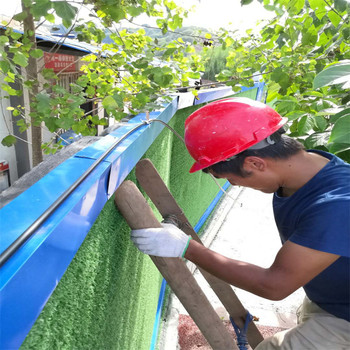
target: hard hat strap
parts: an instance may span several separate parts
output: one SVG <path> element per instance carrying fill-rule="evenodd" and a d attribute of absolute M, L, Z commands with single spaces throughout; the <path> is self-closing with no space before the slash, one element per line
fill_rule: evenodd
<path fill-rule="evenodd" d="M 252 150 L 256 150 L 261 149 L 274 144 L 276 143 L 275 141 L 271 139 L 271 136 L 268 136 L 268 137 L 264 139 L 256 144 L 248 148 L 248 149 Z"/>
<path fill-rule="evenodd" d="M 253 145 L 246 150 L 257 150 L 262 149 L 271 145 L 275 144 L 277 142 L 273 140 L 272 141 L 271 136 L 268 136 L 268 137 L 262 140 L 256 144 Z M 226 159 L 225 161 L 229 161 L 236 158 L 239 154 L 238 154 Z"/>

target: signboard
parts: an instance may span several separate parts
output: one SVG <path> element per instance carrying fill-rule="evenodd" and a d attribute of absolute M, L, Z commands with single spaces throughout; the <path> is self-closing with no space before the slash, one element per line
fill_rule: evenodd
<path fill-rule="evenodd" d="M 44 56 L 45 68 L 52 68 L 55 72 L 59 72 L 63 70 L 65 71 L 63 72 L 76 72 L 77 70 L 76 64 L 77 56 L 70 55 L 57 53 L 52 53 L 44 52 Z"/>

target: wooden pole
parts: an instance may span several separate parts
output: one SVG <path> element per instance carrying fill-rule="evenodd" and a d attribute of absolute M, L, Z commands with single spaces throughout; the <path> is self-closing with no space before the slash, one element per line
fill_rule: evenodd
<path fill-rule="evenodd" d="M 150 257 L 173 291 L 185 308 L 207 340 L 211 347 L 215 350 L 236 350 L 238 349 L 234 341 L 194 278 L 184 262 L 181 258 L 165 258 L 150 256 Z M 159 223 L 145 199 L 134 183 L 130 181 L 125 181 L 117 190 L 115 194 L 115 204 L 131 228 L 135 229 L 161 227 Z"/>
<path fill-rule="evenodd" d="M 180 206 L 177 203 L 152 163 L 149 159 L 141 159 L 136 166 L 136 176 L 141 186 L 145 191 L 159 211 L 163 218 L 171 217 L 175 217 L 181 228 L 186 234 L 190 235 L 193 239 L 202 244 L 201 240 L 188 221 Z M 237 325 L 241 328 L 243 328 L 247 314 L 247 311 L 242 304 L 229 284 L 212 275 L 203 269 L 199 268 L 204 277 L 220 300 L 227 311 Z M 257 328 L 255 323 L 251 322 L 248 327 L 247 334 L 247 338 L 250 345 L 253 349 L 263 340 L 263 337 Z"/>

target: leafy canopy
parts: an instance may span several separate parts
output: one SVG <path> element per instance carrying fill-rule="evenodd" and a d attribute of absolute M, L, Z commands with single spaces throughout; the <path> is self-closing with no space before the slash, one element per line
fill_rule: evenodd
<path fill-rule="evenodd" d="M 28 32 L 21 34 L 8 27 L 0 37 L 0 70 L 5 76 L 5 80 L 1 87 L 9 96 L 14 95 L 21 96 L 24 91 L 14 89 L 10 83 L 18 82 L 28 89 L 38 86 L 39 90 L 31 102 L 31 111 L 30 116 L 36 125 L 43 123 L 52 132 L 56 134 L 63 130 L 71 129 L 84 135 L 94 135 L 96 131 L 95 125 L 107 125 L 109 116 L 119 120 L 127 115 L 161 108 L 169 98 L 169 91 L 175 91 L 176 86 L 187 85 L 190 77 L 199 76 L 196 72 L 202 70 L 202 64 L 190 42 L 186 42 L 177 36 L 175 40 L 161 43 L 147 35 L 143 28 L 136 30 L 117 30 L 116 25 L 122 20 L 131 20 L 142 13 L 155 18 L 160 35 L 181 27 L 183 18 L 188 13 L 170 0 L 99 0 L 80 2 L 41 0 L 23 0 L 25 5 L 38 23 L 45 21 L 54 22 L 58 16 L 69 32 L 74 30 L 79 40 L 96 45 L 96 53 L 88 54 L 82 58 L 83 64 L 80 77 L 66 89 L 60 83 L 60 78 L 65 72 L 54 73 L 52 69 L 45 69 L 42 64 L 37 76 L 23 76 L 19 68 L 27 69 L 28 65 L 28 57 L 33 57 L 43 62 L 43 51 L 39 46 L 35 48 Z M 31 125 L 22 106 L 12 106 L 11 111 L 23 131 Z M 90 5 L 90 20 L 79 18 L 80 7 Z M 42 146 L 46 152 L 55 152 L 60 146 L 51 142 Z M 9 147 L 16 141 L 15 137 L 11 135 L 1 142 Z M 27 17 L 24 11 L 15 16 L 15 20 L 22 21 Z M 86 112 L 81 106 L 87 103 L 93 103 L 93 109 Z M 103 108 L 106 113 L 102 118 L 97 115 Z M 102 43 L 107 33 L 109 38 L 108 43 Z M 39 75 L 44 78 L 44 83 L 39 85 Z M 49 52 L 56 53 L 58 48 L 54 46 Z"/>
<path fill-rule="evenodd" d="M 290 119 L 289 134 L 300 139 L 307 148 L 316 148 L 331 151 L 350 161 L 350 142 L 349 137 L 350 113 L 349 75 L 350 45 L 349 2 L 344 0 L 259 0 L 267 10 L 274 11 L 276 16 L 257 33 L 248 29 L 246 37 L 239 37 L 223 28 L 216 33 L 209 33 L 190 42 L 177 35 L 169 42 L 147 35 L 145 29 L 121 30 L 116 29 L 116 24 L 125 19 L 132 22 L 141 13 L 156 17 L 156 24 L 163 36 L 170 31 L 177 32 L 182 25 L 183 18 L 188 14 L 173 1 L 163 0 L 89 0 L 92 19 L 80 21 L 78 15 L 81 4 L 64 1 L 39 0 L 23 0 L 36 20 L 53 22 L 58 15 L 64 25 L 77 33 L 78 39 L 98 45 L 101 49 L 100 53 L 87 55 L 83 59 L 82 74 L 76 82 L 70 85 L 69 91 L 52 82 L 59 81 L 60 75 L 44 68 L 40 72 L 46 80 L 32 103 L 32 116 L 37 123 L 45 122 L 50 131 L 56 132 L 61 129 L 70 129 L 86 135 L 95 133 L 94 125 L 107 123 L 106 118 L 98 118 L 96 111 L 103 107 L 108 115 L 120 120 L 127 114 L 159 108 L 176 86 L 189 84 L 189 78 L 198 78 L 205 65 L 211 80 L 216 72 L 215 78 L 238 90 L 243 86 L 252 86 L 256 80 L 265 81 L 268 92 L 267 103 L 273 105 L 279 113 Z M 0 38 L 0 70 L 6 76 L 1 88 L 10 95 L 21 95 L 22 91 L 14 90 L 10 83 L 20 80 L 27 89 L 38 83 L 37 77 L 23 77 L 17 67 L 27 67 L 29 56 L 41 59 L 43 51 L 39 48 L 34 50 L 29 39 L 29 33 L 19 34 L 8 28 Z M 23 113 L 23 106 L 12 106 L 11 112 L 18 118 L 18 125 L 24 130 L 30 125 Z M 80 106 L 86 102 L 94 102 L 94 111 L 85 112 Z M 2 144 L 11 145 L 14 137 L 7 137 Z M 25 13 L 19 13 L 15 19 L 23 21 Z M 242 5 L 250 4 L 251 0 L 241 0 Z M 102 44 L 107 35 L 108 43 Z"/>

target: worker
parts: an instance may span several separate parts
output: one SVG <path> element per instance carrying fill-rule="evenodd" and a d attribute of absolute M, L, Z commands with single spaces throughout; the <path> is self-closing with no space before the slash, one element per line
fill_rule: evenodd
<path fill-rule="evenodd" d="M 283 134 L 283 128 L 287 120 L 265 104 L 245 98 L 229 98 L 207 104 L 190 115 L 185 122 L 185 141 L 187 149 L 195 161 L 189 172 L 201 170 L 218 178 L 225 178 L 234 186 L 244 186 L 267 193 L 273 193 L 273 210 L 282 245 L 272 265 L 267 269 L 245 262 L 226 257 L 205 247 L 188 236 L 174 225 L 166 224 L 161 228 L 133 230 L 130 237 L 141 251 L 150 255 L 165 257 L 184 257 L 210 273 L 234 286 L 271 300 L 282 300 L 302 286 L 307 295 L 298 313 L 298 324 L 293 328 L 277 334 L 262 341 L 255 350 L 325 350 L 350 349 L 350 282 L 350 165 L 334 155 L 320 150 L 305 150 L 300 142 Z"/>

